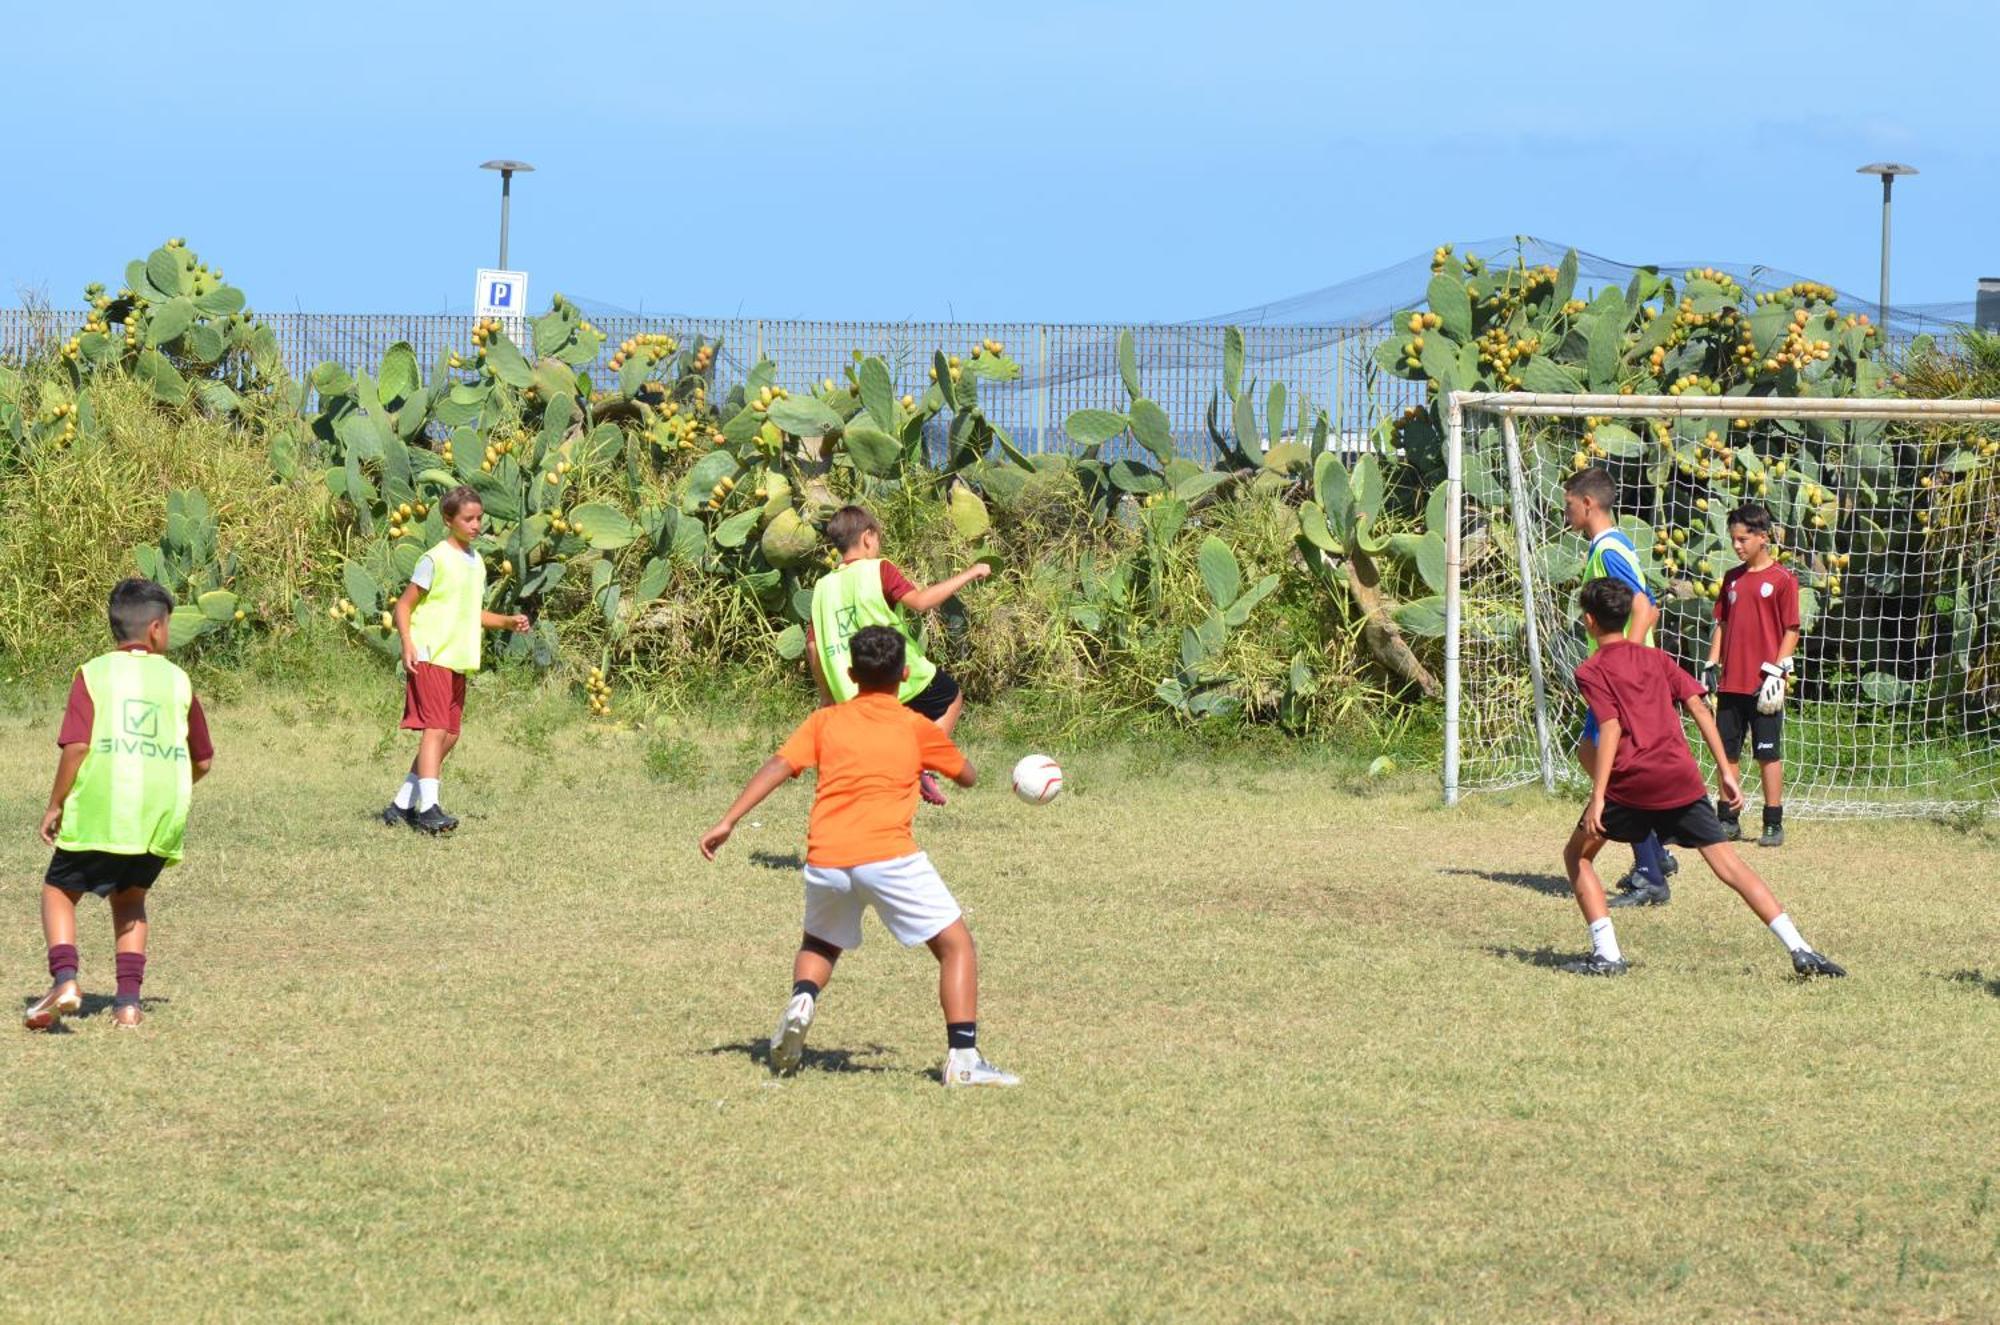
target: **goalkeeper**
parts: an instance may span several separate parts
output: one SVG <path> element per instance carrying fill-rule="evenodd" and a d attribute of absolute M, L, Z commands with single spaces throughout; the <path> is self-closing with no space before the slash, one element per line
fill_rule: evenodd
<path fill-rule="evenodd" d="M 1616 524 L 1617 484 L 1607 470 L 1594 466 L 1576 472 L 1564 484 L 1564 513 L 1568 525 L 1591 540 L 1583 578 L 1585 582 L 1606 577 L 1629 587 L 1633 596 L 1625 637 L 1650 647 L 1655 645 L 1653 628 L 1660 615 L 1654 596 L 1646 585 L 1634 544 Z M 1671 896 L 1667 878 L 1678 866 L 1657 836 L 1648 833 L 1632 843 L 1634 866 L 1621 882 L 1621 890 L 1609 904 L 1618 907 L 1666 905 Z M 1586 775 L 1594 777 L 1599 733 L 1596 711 L 1587 708 L 1578 747 L 1578 759 Z M 1588 647 L 1593 655 L 1599 647 L 1594 637 Z"/>
<path fill-rule="evenodd" d="M 1704 687 L 1714 696 L 1716 722 L 1730 777 L 1736 777 L 1746 729 L 1760 770 L 1763 807 L 1760 848 L 1783 845 L 1783 772 L 1781 758 L 1782 710 L 1801 628 L 1798 580 L 1774 558 L 1771 549 L 1772 519 L 1766 507 L 1752 502 L 1730 512 L 1728 527 L 1733 547 L 1742 564 L 1726 573 L 1714 606 L 1714 627 L 1703 672 Z M 1722 826 L 1729 840 L 1741 840 L 1740 810 L 1722 804 Z"/>

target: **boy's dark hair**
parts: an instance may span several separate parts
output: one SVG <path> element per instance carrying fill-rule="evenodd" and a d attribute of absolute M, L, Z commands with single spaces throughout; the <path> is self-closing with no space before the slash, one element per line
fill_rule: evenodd
<path fill-rule="evenodd" d="M 1772 518 L 1767 508 L 1761 504 L 1752 502 L 1741 505 L 1730 512 L 1727 523 L 1731 526 L 1741 525 L 1750 533 L 1769 536 L 1772 529 Z"/>
<path fill-rule="evenodd" d="M 1564 491 L 1591 500 L 1607 513 L 1615 512 L 1617 497 L 1617 485 L 1608 472 L 1600 467 L 1593 466 L 1572 474 L 1564 483 Z"/>
<path fill-rule="evenodd" d="M 160 584 L 145 578 L 127 578 L 115 585 L 109 597 L 108 612 L 109 624 L 116 643 L 124 643 L 142 640 L 152 622 L 172 616 L 175 604 L 172 596 Z"/>
<path fill-rule="evenodd" d="M 460 485 L 447 491 L 439 501 L 439 510 L 446 519 L 454 518 L 467 504 L 479 504 L 483 507 L 483 501 L 477 489 L 467 485 Z"/>
<path fill-rule="evenodd" d="M 1617 632 L 1623 630 L 1630 618 L 1634 592 L 1628 585 L 1609 577 L 1601 577 L 1589 581 L 1582 586 L 1578 596 L 1579 605 L 1596 623 L 1599 629 Z"/>
<path fill-rule="evenodd" d="M 881 526 L 874 516 L 860 506 L 850 505 L 841 508 L 829 519 L 825 527 L 825 537 L 843 554 L 852 549 L 861 535 L 869 531 L 880 532 Z"/>
<path fill-rule="evenodd" d="M 905 666 L 906 650 L 904 637 L 894 629 L 884 626 L 869 626 L 858 631 L 850 641 L 850 675 L 864 691 L 894 691 L 899 687 Z"/>

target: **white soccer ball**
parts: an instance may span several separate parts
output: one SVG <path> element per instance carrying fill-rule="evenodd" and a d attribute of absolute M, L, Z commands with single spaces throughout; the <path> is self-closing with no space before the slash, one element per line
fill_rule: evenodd
<path fill-rule="evenodd" d="M 1035 805 L 1046 805 L 1058 795 L 1063 785 L 1062 771 L 1055 761 L 1045 755 L 1031 754 L 1021 759 L 1013 768 L 1012 785 L 1015 793 L 1022 801 Z"/>

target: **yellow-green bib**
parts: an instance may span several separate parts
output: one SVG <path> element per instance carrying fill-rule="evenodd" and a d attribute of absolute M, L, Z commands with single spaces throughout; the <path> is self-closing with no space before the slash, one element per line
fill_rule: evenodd
<path fill-rule="evenodd" d="M 187 674 L 163 657 L 139 652 L 115 652 L 90 660 L 80 670 L 95 711 L 89 748 L 64 807 L 57 847 L 69 851 L 99 851 L 125 855 L 153 854 L 178 863 L 191 799 L 192 767 L 187 741 L 192 692 Z"/>
<path fill-rule="evenodd" d="M 909 676 L 899 690 L 898 700 L 906 703 L 922 692 L 936 676 L 936 666 L 925 658 L 912 635 L 905 617 L 882 593 L 880 559 L 865 559 L 845 564 L 821 578 L 814 587 L 812 613 L 815 641 L 826 683 L 836 702 L 845 702 L 858 694 L 858 687 L 849 674 L 851 638 L 860 630 L 870 626 L 887 626 L 904 635 Z"/>
<path fill-rule="evenodd" d="M 468 554 L 447 538 L 428 552 L 432 568 L 432 582 L 411 612 L 411 636 L 424 660 L 456 672 L 467 673 L 479 670 L 482 642 L 481 619 L 485 589 L 484 559 Z"/>

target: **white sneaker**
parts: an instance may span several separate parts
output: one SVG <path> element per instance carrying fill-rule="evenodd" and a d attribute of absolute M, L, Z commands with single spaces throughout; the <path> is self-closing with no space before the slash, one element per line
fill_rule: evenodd
<path fill-rule="evenodd" d="M 949 1049 L 942 1071 L 943 1084 L 947 1087 L 976 1086 L 1012 1087 L 1020 1083 L 1018 1076 L 1001 1070 L 983 1058 L 976 1048 Z"/>
<path fill-rule="evenodd" d="M 769 1050 L 769 1065 L 774 1073 L 787 1075 L 797 1070 L 801 1060 L 806 1033 L 815 1015 L 816 1005 L 813 994 L 801 992 L 791 998 L 770 1041 Z"/>

